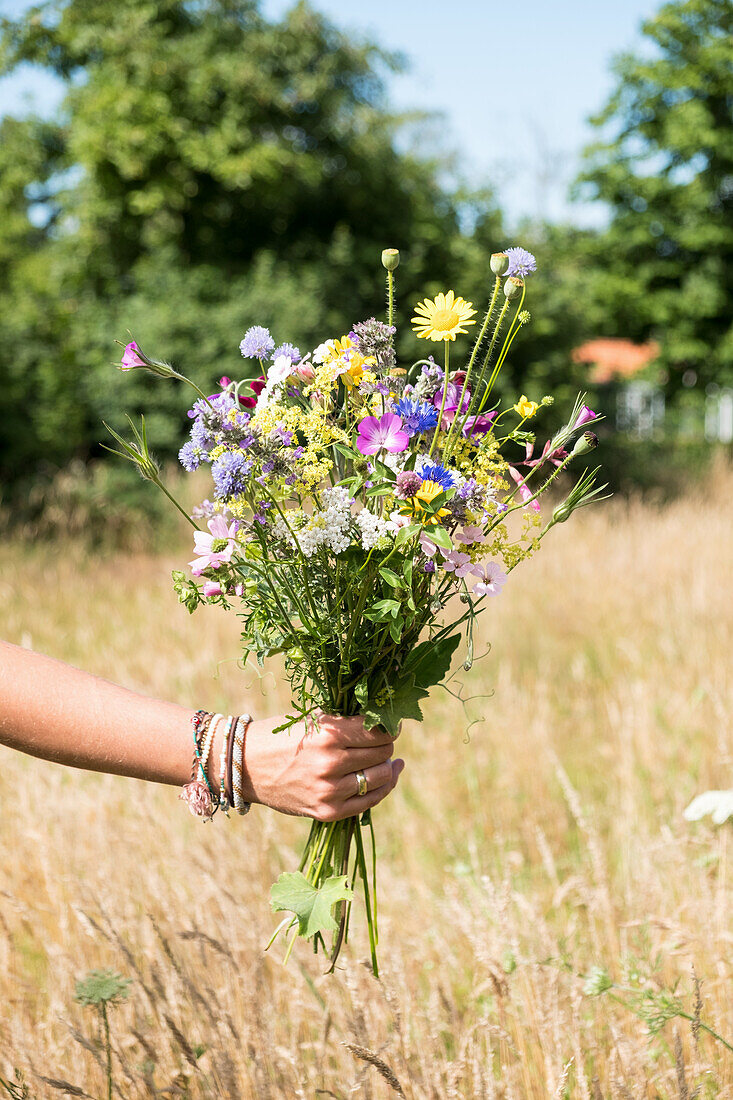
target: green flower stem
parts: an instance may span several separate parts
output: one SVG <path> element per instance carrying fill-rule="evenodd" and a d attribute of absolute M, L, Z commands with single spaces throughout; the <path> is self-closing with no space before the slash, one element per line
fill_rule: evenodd
<path fill-rule="evenodd" d="M 376 948 L 376 933 L 372 911 L 368 875 L 360 827 L 358 823 L 355 830 L 357 861 L 363 882 L 365 904 L 369 936 L 372 966 L 375 977 L 379 976 Z"/>
<path fill-rule="evenodd" d="M 524 299 L 525 290 L 523 290 L 521 298 L 501 352 L 481 400 L 477 412 L 479 413 L 484 408 L 493 388 L 494 383 L 508 355 L 510 348 L 522 326 L 518 319 Z"/>
<path fill-rule="evenodd" d="M 388 325 L 392 326 L 394 322 L 394 275 L 393 271 L 387 271 L 388 310 Z"/>
<path fill-rule="evenodd" d="M 153 482 L 163 493 L 191 525 L 196 530 L 200 530 L 200 529 L 193 519 L 188 514 L 167 489 L 159 478 L 154 478 Z"/>
<path fill-rule="evenodd" d="M 442 400 L 438 420 L 428 454 L 428 458 L 431 457 L 435 449 L 440 431 L 447 397 L 447 390 L 449 383 L 449 341 L 444 339 L 444 350 L 445 354 L 444 363 L 444 383 Z"/>
<path fill-rule="evenodd" d="M 501 283 L 500 277 L 497 276 L 493 292 L 482 327 L 474 345 L 466 370 L 466 374 L 458 403 L 457 413 L 450 427 L 443 452 L 445 461 L 449 457 L 451 450 L 451 441 L 463 404 L 464 398 L 477 354 L 486 334 L 495 306 Z M 491 354 L 492 343 L 487 354 Z"/>
<path fill-rule="evenodd" d="M 205 403 L 213 410 L 213 406 L 210 400 L 191 379 L 177 371 L 173 370 L 172 372 L 172 376 L 190 386 Z"/>
<path fill-rule="evenodd" d="M 106 1058 L 107 1092 L 108 1100 L 112 1100 L 113 1092 L 112 1061 L 112 1054 L 109 1023 L 107 1005 L 103 1000 L 100 1004 L 100 1009 L 103 1023 Z"/>

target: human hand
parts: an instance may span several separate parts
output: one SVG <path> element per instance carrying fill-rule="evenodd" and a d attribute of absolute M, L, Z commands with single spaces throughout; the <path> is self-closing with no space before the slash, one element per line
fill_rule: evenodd
<path fill-rule="evenodd" d="M 329 822 L 359 814 L 378 803 L 392 791 L 404 766 L 403 759 L 391 760 L 394 744 L 392 737 L 381 729 L 366 730 L 360 717 L 343 718 L 319 713 L 306 723 L 298 723 L 288 730 L 273 735 L 273 729 L 283 721 L 281 717 L 252 721 L 247 733 L 244 755 L 244 797 L 246 801 L 257 802 L 287 814 L 306 816 Z M 367 783 L 367 793 L 359 796 L 356 772 L 363 772 Z"/>

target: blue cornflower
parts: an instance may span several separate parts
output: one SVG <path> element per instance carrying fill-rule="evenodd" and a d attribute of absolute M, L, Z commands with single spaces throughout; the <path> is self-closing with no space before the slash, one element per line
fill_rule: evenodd
<path fill-rule="evenodd" d="M 428 480 L 440 485 L 445 490 L 452 488 L 455 480 L 453 473 L 440 464 L 431 462 L 430 460 L 424 460 L 421 466 L 417 471 L 423 480 Z"/>
<path fill-rule="evenodd" d="M 432 405 L 418 399 L 403 397 L 396 405 L 396 410 L 402 418 L 404 430 L 411 436 L 423 433 L 434 429 L 438 422 L 438 410 Z"/>
<path fill-rule="evenodd" d="M 509 260 L 509 265 L 505 274 L 508 277 L 514 276 L 523 278 L 536 271 L 537 266 L 535 257 L 533 254 L 521 247 L 513 247 L 506 250 L 506 254 Z"/>
<path fill-rule="evenodd" d="M 242 357 L 262 359 L 266 358 L 275 347 L 275 343 L 268 329 L 262 326 L 255 325 L 249 328 L 239 346 Z"/>
<path fill-rule="evenodd" d="M 223 499 L 234 496 L 244 491 L 247 486 L 247 480 L 253 466 L 252 461 L 247 459 L 244 455 L 233 452 L 226 452 L 217 459 L 212 465 L 212 475 L 217 497 Z"/>
<path fill-rule="evenodd" d="M 197 469 L 201 462 L 201 453 L 192 440 L 188 440 L 180 449 L 178 457 L 181 464 L 187 472 L 192 472 Z"/>
<path fill-rule="evenodd" d="M 273 361 L 280 356 L 287 356 L 294 363 L 300 362 L 301 354 L 297 347 L 287 342 L 285 342 L 273 351 L 271 357 Z"/>

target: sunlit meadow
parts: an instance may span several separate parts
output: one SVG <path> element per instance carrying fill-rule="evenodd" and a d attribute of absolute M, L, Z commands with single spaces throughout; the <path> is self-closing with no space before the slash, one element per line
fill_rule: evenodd
<path fill-rule="evenodd" d="M 731 827 L 686 823 L 681 813 L 695 792 L 733 784 L 731 653 L 733 645 L 733 477 L 723 474 L 703 492 L 661 507 L 616 501 L 585 511 L 554 531 L 531 566 L 517 572 L 484 617 L 482 635 L 492 652 L 459 680 L 474 698 L 465 709 L 442 689 L 433 693 L 423 726 L 406 726 L 399 747 L 409 764 L 396 793 L 375 815 L 380 852 L 380 982 L 370 976 L 366 938 L 357 934 L 331 977 L 301 943 L 285 969 L 278 948 L 262 953 L 276 920 L 269 908 L 269 884 L 282 867 L 294 863 L 304 824 L 255 807 L 246 820 L 196 822 L 169 789 L 66 769 L 1 750 L 3 860 L 0 866 L 0 1077 L 24 1073 L 30 1096 L 103 1095 L 105 1075 L 96 1014 L 74 1002 L 75 981 L 92 968 L 108 967 L 133 980 L 126 1003 L 110 1010 L 116 1086 L 120 1096 L 264 1097 L 577 1098 L 733 1097 L 733 1056 L 701 1023 L 733 1043 Z M 282 710 L 288 701 L 272 677 L 238 667 L 237 619 L 211 608 L 189 618 L 170 591 L 170 568 L 180 566 L 187 544 L 163 556 L 92 556 L 73 544 L 49 546 L 7 543 L 0 548 L 0 635 L 147 693 L 228 712 Z"/>

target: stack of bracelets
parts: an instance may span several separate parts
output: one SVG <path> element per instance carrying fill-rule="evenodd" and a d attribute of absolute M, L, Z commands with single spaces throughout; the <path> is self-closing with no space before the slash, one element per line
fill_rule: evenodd
<path fill-rule="evenodd" d="M 246 734 L 252 719 L 250 715 L 226 716 L 199 710 L 192 717 L 193 738 L 194 746 L 191 779 L 183 788 L 179 797 L 186 802 L 192 814 L 209 821 L 220 808 L 226 815 L 232 807 L 242 816 L 250 810 L 250 803 L 245 802 L 243 796 L 243 759 Z M 217 731 L 224 725 L 223 745 L 219 760 L 219 796 L 215 795 L 206 770 Z"/>

